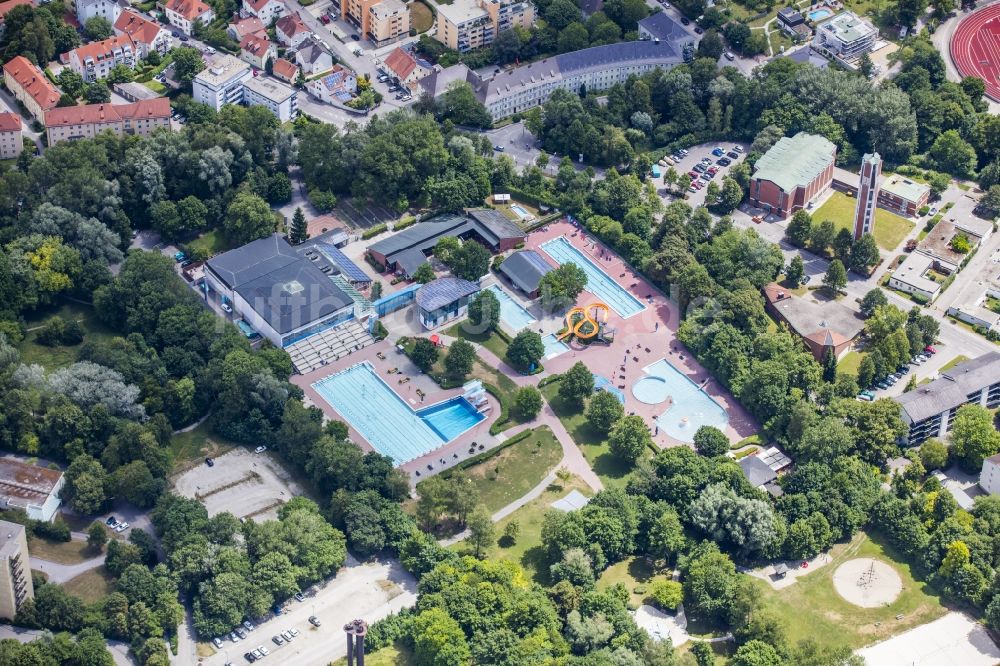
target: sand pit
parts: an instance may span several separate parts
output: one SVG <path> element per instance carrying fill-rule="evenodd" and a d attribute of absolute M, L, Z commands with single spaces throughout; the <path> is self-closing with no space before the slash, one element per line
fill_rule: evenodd
<path fill-rule="evenodd" d="M 841 597 L 852 604 L 866 608 L 879 607 L 890 603 L 898 597 L 902 589 L 902 581 L 898 573 L 886 562 L 870 558 L 858 558 L 845 562 L 834 572 L 833 581 L 836 590 Z"/>

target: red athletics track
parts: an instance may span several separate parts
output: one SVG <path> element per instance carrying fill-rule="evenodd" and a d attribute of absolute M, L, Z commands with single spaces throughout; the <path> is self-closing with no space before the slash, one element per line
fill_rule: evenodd
<path fill-rule="evenodd" d="M 952 36 L 950 47 L 952 60 L 962 76 L 975 76 L 984 80 L 986 85 L 986 95 L 996 101 L 1000 101 L 1000 4 L 994 4 L 971 14 L 962 20 Z"/>

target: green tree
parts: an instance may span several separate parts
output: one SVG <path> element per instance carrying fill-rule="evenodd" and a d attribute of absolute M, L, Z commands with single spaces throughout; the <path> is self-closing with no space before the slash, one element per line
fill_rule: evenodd
<path fill-rule="evenodd" d="M 867 79 L 871 79 L 874 73 L 874 65 L 868 53 L 864 52 L 859 60 L 858 69 L 859 73 Z"/>
<path fill-rule="evenodd" d="M 429 340 L 425 338 L 419 338 L 415 341 L 413 349 L 410 355 L 411 360 L 424 372 L 428 372 L 437 361 L 439 353 L 439 348 Z"/>
<path fill-rule="evenodd" d="M 85 84 L 83 95 L 85 101 L 89 104 L 97 104 L 110 102 L 110 91 L 107 84 L 103 80 L 98 80 Z"/>
<path fill-rule="evenodd" d="M 945 171 L 961 178 L 971 177 L 974 173 L 977 162 L 977 157 L 975 149 L 961 137 L 957 130 L 948 130 L 937 136 L 927 154 L 939 170 Z"/>
<path fill-rule="evenodd" d="M 813 224 L 810 216 L 808 212 L 800 209 L 794 213 L 786 229 L 785 238 L 791 244 L 798 247 L 805 247 L 812 236 L 812 230 Z"/>
<path fill-rule="evenodd" d="M 861 360 L 858 370 L 858 386 L 866 388 L 871 386 L 876 376 L 876 368 L 875 363 L 871 355 L 866 354 Z"/>
<path fill-rule="evenodd" d="M 452 343 L 448 350 L 444 363 L 446 371 L 451 377 L 458 378 L 464 378 L 472 369 L 473 363 L 476 357 L 475 349 L 469 342 L 460 339 Z"/>
<path fill-rule="evenodd" d="M 590 400 L 585 413 L 589 424 L 600 433 L 606 434 L 619 419 L 624 416 L 624 406 L 614 393 L 607 391 L 598 391 Z"/>
<path fill-rule="evenodd" d="M 558 393 L 560 397 L 569 404 L 582 407 L 585 401 L 594 391 L 594 379 L 593 374 L 585 364 L 578 361 L 565 373 L 561 377 L 559 384 Z"/>
<path fill-rule="evenodd" d="M 468 309 L 468 316 L 469 322 L 474 328 L 473 333 L 486 333 L 494 331 L 499 324 L 500 314 L 500 304 L 495 292 L 489 289 L 480 291 L 470 303 Z"/>
<path fill-rule="evenodd" d="M 1000 450 L 1000 433 L 993 427 L 992 414 L 986 409 L 977 405 L 967 404 L 959 408 L 952 425 L 952 451 L 960 466 L 966 471 L 971 473 L 980 470 L 984 458 L 994 455 Z"/>
<path fill-rule="evenodd" d="M 527 371 L 539 363 L 545 352 L 545 348 L 540 335 L 536 332 L 525 329 L 519 332 L 511 342 L 506 353 L 506 359 L 511 365 L 520 370 Z"/>
<path fill-rule="evenodd" d="M 421 612 L 413 618 L 411 631 L 414 638 L 414 659 L 417 666 L 460 666 L 471 663 L 471 652 L 465 634 L 457 621 L 449 616 L 444 609 L 433 607 Z"/>
<path fill-rule="evenodd" d="M 823 279 L 823 284 L 831 293 L 835 294 L 842 290 L 847 284 L 847 275 L 846 270 L 842 262 L 838 259 L 834 259 L 830 263 Z"/>
<path fill-rule="evenodd" d="M 672 612 L 679 606 L 683 599 L 683 589 L 681 583 L 671 580 L 657 580 L 649 587 L 649 595 L 657 607 L 664 611 Z"/>
<path fill-rule="evenodd" d="M 539 281 L 539 291 L 547 310 L 553 310 L 574 304 L 576 299 L 586 286 L 587 280 L 586 273 L 574 263 L 567 262 L 562 264 L 556 269 L 545 274 Z"/>
<path fill-rule="evenodd" d="M 532 386 L 522 386 L 514 393 L 513 400 L 514 409 L 521 420 L 529 420 L 535 418 L 542 408 L 542 397 L 538 389 Z"/>
<path fill-rule="evenodd" d="M 477 281 L 488 272 L 491 255 L 487 249 L 475 241 L 466 241 L 456 250 L 450 254 L 446 263 L 453 274 L 460 278 L 471 281 Z"/>
<path fill-rule="evenodd" d="M 860 313 L 865 320 L 875 314 L 877 308 L 888 305 L 888 299 L 883 291 L 880 288 L 876 287 L 865 294 L 860 304 Z"/>
<path fill-rule="evenodd" d="M 778 654 L 774 647 L 769 644 L 759 640 L 751 640 L 739 647 L 735 654 L 729 662 L 731 666 L 782 666 L 785 662 L 783 658 Z"/>
<path fill-rule="evenodd" d="M 560 31 L 557 39 L 558 49 L 559 53 L 565 53 L 580 50 L 589 46 L 590 37 L 586 27 L 578 21 L 574 21 Z"/>
<path fill-rule="evenodd" d="M 612 427 L 609 433 L 608 442 L 612 454 L 626 462 L 633 463 L 641 456 L 648 446 L 652 446 L 652 441 L 648 426 L 647 426 L 640 415 L 627 415 L 618 420 Z"/>
<path fill-rule="evenodd" d="M 520 533 L 520 526 L 518 521 L 511 519 L 505 526 L 503 530 L 503 537 L 509 544 L 515 544 Z"/>
<path fill-rule="evenodd" d="M 947 446 L 939 440 L 935 438 L 929 438 L 922 443 L 919 449 L 920 460 L 926 470 L 932 471 L 938 469 L 944 469 L 947 467 L 949 454 Z"/>
<path fill-rule="evenodd" d="M 418 266 L 412 277 L 414 281 L 420 284 L 425 284 L 433 281 L 436 277 L 434 270 L 430 263 L 425 261 Z"/>
<path fill-rule="evenodd" d="M 729 440 L 723 432 L 717 428 L 710 426 L 700 426 L 694 436 L 694 445 L 699 454 L 708 457 L 714 457 L 723 455 L 729 451 L 730 445 Z"/>
<path fill-rule="evenodd" d="M 437 101 L 438 120 L 449 120 L 458 125 L 482 129 L 490 127 L 493 121 L 492 117 L 486 108 L 476 96 L 470 84 L 464 81 L 457 81 L 452 83 Z"/>
<path fill-rule="evenodd" d="M 231 242 L 237 245 L 242 245 L 254 240 L 266 237 L 275 232 L 276 220 L 267 202 L 259 196 L 248 191 L 239 191 L 227 208 L 224 224 L 225 233 Z"/>
<path fill-rule="evenodd" d="M 296 207 L 294 212 L 290 229 L 289 238 L 292 244 L 299 244 L 308 239 L 308 229 L 306 219 L 301 207 Z"/>
<path fill-rule="evenodd" d="M 190 83 L 196 75 L 205 68 L 205 64 L 201 54 L 198 49 L 190 47 L 183 46 L 172 49 L 171 53 L 175 74 L 178 80 L 183 83 Z"/>
<path fill-rule="evenodd" d="M 805 273 L 803 260 L 800 255 L 796 254 L 791 260 L 788 265 L 785 272 L 785 277 L 789 284 L 794 288 L 800 284 Z"/>
<path fill-rule="evenodd" d="M 84 34 L 89 41 L 98 41 L 107 39 L 113 35 L 114 31 L 112 26 L 108 19 L 100 16 L 94 16 L 87 19 L 84 25 Z"/>
<path fill-rule="evenodd" d="M 743 200 L 744 195 L 744 191 L 737 181 L 728 176 L 723 178 L 722 183 L 722 187 L 715 210 L 721 214 L 728 214 L 737 208 Z"/>
<path fill-rule="evenodd" d="M 108 542 L 108 535 L 105 526 L 99 521 L 94 521 L 89 527 L 87 533 L 88 535 L 87 540 L 88 546 L 98 551 L 102 550 L 104 545 Z"/>
<path fill-rule="evenodd" d="M 474 551 L 476 557 L 479 558 L 485 550 L 492 546 L 495 540 L 495 527 L 490 514 L 484 505 L 478 505 L 469 516 L 467 524 L 470 534 L 468 540 Z"/>

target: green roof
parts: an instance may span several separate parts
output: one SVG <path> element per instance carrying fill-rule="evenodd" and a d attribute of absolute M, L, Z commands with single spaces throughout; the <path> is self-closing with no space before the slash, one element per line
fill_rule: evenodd
<path fill-rule="evenodd" d="M 807 186 L 833 162 L 836 146 L 824 137 L 801 132 L 792 137 L 783 137 L 756 162 L 754 178 L 772 181 L 787 193 L 800 186 Z"/>
<path fill-rule="evenodd" d="M 882 190 L 898 196 L 904 200 L 914 202 L 919 201 L 925 191 L 929 191 L 929 186 L 919 183 L 898 175 L 893 175 L 885 180 L 881 187 Z"/>

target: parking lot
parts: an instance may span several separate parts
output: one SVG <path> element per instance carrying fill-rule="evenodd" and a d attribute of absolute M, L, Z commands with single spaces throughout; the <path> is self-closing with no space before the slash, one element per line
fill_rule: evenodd
<path fill-rule="evenodd" d="M 710 159 L 710 166 L 717 166 L 718 170 L 714 177 L 708 180 L 700 180 L 701 173 L 697 174 L 702 185 L 701 189 L 695 192 L 688 191 L 686 201 L 693 207 L 698 207 L 704 205 L 708 182 L 714 182 L 721 187 L 722 180 L 734 166 L 743 160 L 749 148 L 748 144 L 736 142 L 720 142 L 699 145 L 687 148 L 687 155 L 683 155 L 681 161 L 672 167 L 680 174 L 696 173 L 693 169 L 705 159 Z M 738 145 L 743 152 L 736 151 L 737 158 L 733 159 L 725 155 L 726 159 L 731 159 L 731 164 L 724 166 L 716 164 L 721 157 L 712 154 L 713 149 L 722 148 L 726 153 L 733 152 Z M 660 191 L 666 201 L 672 200 L 666 189 L 661 187 Z M 659 167 L 664 171 L 669 167 Z M 657 184 L 662 187 L 662 182 Z"/>
<path fill-rule="evenodd" d="M 292 664 L 299 666 L 324 666 L 346 654 L 346 641 L 343 626 L 353 619 L 364 619 L 370 624 L 416 602 L 416 580 L 394 560 L 359 564 L 349 556 L 347 566 L 340 571 L 335 578 L 315 586 L 306 592 L 304 601 L 290 600 L 280 616 L 272 615 L 257 624 L 245 639 L 234 643 L 227 638 L 219 649 L 205 645 L 213 654 L 200 661 L 207 666 L 223 666 L 228 663 L 247 664 L 244 654 L 261 645 L 268 649 L 269 655 L 263 658 L 263 663 Z M 292 628 L 297 629 L 300 635 L 279 646 L 272 640 L 275 635 Z M 320 621 L 317 628 L 308 622 L 312 615 Z"/>
<path fill-rule="evenodd" d="M 210 516 L 228 511 L 239 518 L 254 518 L 257 522 L 277 518 L 277 509 L 292 497 L 302 495 L 304 491 L 268 453 L 256 454 L 246 449 L 236 448 L 213 460 L 213 467 L 203 463 L 177 477 L 174 481 L 175 491 L 186 497 L 197 499 L 204 504 Z"/>

